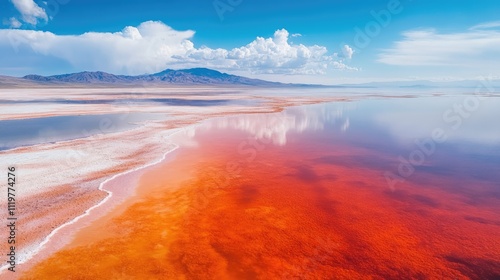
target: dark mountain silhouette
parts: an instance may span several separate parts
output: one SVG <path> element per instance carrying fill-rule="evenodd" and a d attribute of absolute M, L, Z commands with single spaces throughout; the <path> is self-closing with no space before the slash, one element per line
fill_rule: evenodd
<path fill-rule="evenodd" d="M 162 84 L 166 83 L 171 84 L 211 84 L 215 85 L 220 84 L 248 85 L 253 86 L 276 86 L 285 84 L 249 78 L 223 73 L 218 71 L 205 68 L 194 68 L 190 69 L 175 70 L 169 69 L 153 74 L 133 76 L 121 75 L 116 75 L 100 71 L 94 72 L 84 72 L 49 76 L 31 75 L 24 76 L 22 79 L 45 83 L 61 83 L 84 84 L 114 84 L 155 83 Z"/>

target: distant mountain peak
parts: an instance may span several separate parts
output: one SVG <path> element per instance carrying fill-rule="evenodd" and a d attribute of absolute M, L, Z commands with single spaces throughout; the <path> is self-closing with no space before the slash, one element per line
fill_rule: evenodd
<path fill-rule="evenodd" d="M 56 75 L 51 76 L 29 75 L 23 77 L 23 79 L 39 82 L 48 83 L 66 83 L 89 84 L 110 84 L 123 83 L 127 84 L 140 83 L 183 84 L 212 84 L 239 85 L 262 86 L 273 86 L 282 85 L 284 84 L 249 78 L 223 73 L 216 70 L 205 68 L 190 68 L 177 70 L 167 69 L 157 73 L 136 76 L 116 75 L 100 71 L 87 71 L 75 73 Z"/>

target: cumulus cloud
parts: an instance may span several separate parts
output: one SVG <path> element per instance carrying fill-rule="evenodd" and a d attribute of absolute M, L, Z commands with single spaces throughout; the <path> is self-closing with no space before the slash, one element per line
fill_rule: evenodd
<path fill-rule="evenodd" d="M 213 49 L 205 47 L 190 50 L 185 56 L 180 58 L 180 61 L 184 62 L 202 63 L 206 66 L 210 67 L 222 67 L 228 69 L 247 69 L 255 73 L 284 74 L 324 74 L 328 67 L 340 69 L 349 68 L 340 61 L 335 61 L 333 56 L 328 55 L 326 47 L 316 45 L 310 46 L 306 46 L 302 44 L 294 45 L 289 42 L 289 32 L 284 29 L 275 31 L 273 38 L 268 38 L 258 37 L 253 41 L 245 46 L 229 50 L 221 49 Z"/>
<path fill-rule="evenodd" d="M 471 66 L 471 63 L 476 64 L 480 63 L 487 66 L 500 56 L 500 22 L 494 22 L 474 26 L 463 32 L 451 33 L 440 33 L 433 29 L 410 31 L 403 33 L 403 39 L 396 42 L 392 48 L 384 50 L 379 56 L 378 61 L 384 63 L 394 65 L 426 65 Z"/>
<path fill-rule="evenodd" d="M 337 56 L 342 58 L 351 59 L 354 53 L 354 50 L 348 45 L 343 45 L 341 49 L 341 53 L 338 53 Z"/>
<path fill-rule="evenodd" d="M 32 0 L 11 0 L 14 6 L 19 12 L 23 21 L 32 25 L 36 25 L 39 20 L 48 21 L 48 17 L 46 12 Z"/>
<path fill-rule="evenodd" d="M 296 44 L 289 42 L 289 33 L 286 29 L 277 30 L 271 38 L 258 37 L 247 45 L 231 49 L 213 48 L 203 46 L 196 48 L 191 40 L 196 32 L 190 30 L 184 31 L 178 31 L 160 22 L 150 21 L 143 23 L 136 27 L 128 26 L 119 32 L 111 33 L 90 32 L 79 35 L 58 35 L 48 32 L 25 30 L 0 29 L 0 50 L 10 47 L 17 51 L 16 55 L 21 56 L 27 54 L 34 56 L 57 59 L 68 63 L 75 71 L 88 70 L 100 70 L 114 73 L 135 74 L 150 73 L 162 70 L 166 68 L 209 67 L 221 70 L 241 70 L 256 73 L 291 74 L 313 74 L 324 73 L 328 68 L 341 69 L 355 69 L 344 64 L 342 60 L 334 55 L 328 55 L 328 51 L 325 46 Z"/>

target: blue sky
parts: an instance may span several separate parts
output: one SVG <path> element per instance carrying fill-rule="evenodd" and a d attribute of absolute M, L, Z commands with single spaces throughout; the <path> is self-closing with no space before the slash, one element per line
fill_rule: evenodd
<path fill-rule="evenodd" d="M 340 83 L 422 79 L 445 80 L 473 79 L 479 76 L 500 76 L 497 64 L 500 59 L 500 4 L 496 1 L 458 1 L 394 0 L 367 1 L 355 0 L 332 1 L 212 0 L 117 1 L 75 0 L 8 0 L 0 2 L 0 75 L 20 76 L 33 73 L 47 75 L 71 72 L 100 70 L 118 74 L 139 74 L 158 71 L 168 68 L 207 67 L 230 73 L 270 80 L 333 84 Z"/>

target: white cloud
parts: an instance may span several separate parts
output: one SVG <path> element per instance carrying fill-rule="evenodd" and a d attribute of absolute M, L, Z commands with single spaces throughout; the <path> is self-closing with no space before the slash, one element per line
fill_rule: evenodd
<path fill-rule="evenodd" d="M 299 33 L 295 33 L 290 36 L 292 37 L 300 37 L 303 35 Z"/>
<path fill-rule="evenodd" d="M 4 25 L 8 25 L 11 28 L 19 28 L 23 25 L 22 24 L 17 18 L 13 17 L 12 17 L 8 19 L 4 19 L 3 22 Z"/>
<path fill-rule="evenodd" d="M 497 61 L 500 56 L 500 31 L 494 28 L 500 26 L 500 22 L 493 22 L 474 26 L 466 31 L 453 33 L 440 33 L 435 30 L 426 30 L 410 31 L 403 33 L 404 38 L 396 42 L 392 48 L 384 50 L 379 56 L 378 61 L 384 63 L 394 65 L 428 65 L 480 67 L 490 66 Z"/>
<path fill-rule="evenodd" d="M 483 29 L 495 28 L 500 27 L 500 21 L 494 21 L 492 22 L 488 22 L 479 24 L 474 26 L 470 28 L 470 30 Z"/>
<path fill-rule="evenodd" d="M 40 19 L 41 20 L 48 21 L 48 17 L 44 9 L 39 6 L 32 0 L 11 0 L 14 6 L 20 13 L 23 21 L 32 25 L 36 25 Z"/>
<path fill-rule="evenodd" d="M 137 27 L 128 26 L 120 32 L 110 33 L 89 32 L 79 35 L 58 35 L 48 32 L 25 30 L 0 29 L 0 60 L 5 49 L 14 47 L 19 57 L 25 55 L 62 60 L 72 66 L 72 71 L 95 70 L 107 71 L 113 73 L 136 74 L 157 72 L 168 68 L 207 67 L 223 70 L 248 71 L 252 73 L 294 74 L 313 74 L 324 73 L 329 68 L 354 70 L 332 55 L 328 55 L 326 47 L 316 45 L 308 46 L 290 43 L 288 30 L 283 29 L 277 30 L 272 38 L 257 37 L 254 41 L 244 46 L 231 49 L 214 49 L 204 46 L 196 48 L 191 40 L 196 32 L 190 30 L 184 31 L 177 31 L 160 22 L 149 21 L 141 24 Z"/>
<path fill-rule="evenodd" d="M 347 45 L 343 45 L 341 49 L 342 53 L 337 55 L 340 57 L 347 58 L 347 59 L 351 59 L 354 53 L 354 51 L 351 47 Z"/>
<path fill-rule="evenodd" d="M 289 43 L 289 32 L 284 29 L 275 31 L 273 38 L 268 38 L 258 37 L 253 41 L 245 46 L 229 50 L 221 49 L 212 49 L 205 47 L 190 50 L 184 57 L 180 57 L 180 62 L 192 61 L 193 64 L 202 63 L 208 67 L 216 67 L 228 69 L 247 69 L 254 73 L 283 74 L 320 74 L 325 73 L 328 67 L 340 69 L 347 69 L 340 61 L 335 61 L 333 56 L 328 55 L 326 47 L 316 45 L 310 46 L 306 46 L 302 44 L 297 45 Z"/>

